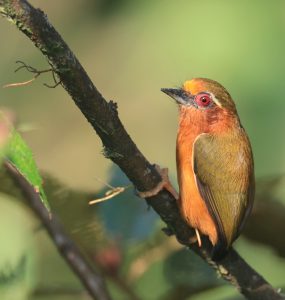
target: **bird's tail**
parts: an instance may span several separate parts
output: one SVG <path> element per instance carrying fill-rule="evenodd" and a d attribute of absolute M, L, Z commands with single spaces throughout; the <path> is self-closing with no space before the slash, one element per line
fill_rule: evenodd
<path fill-rule="evenodd" d="M 220 238 L 217 243 L 213 248 L 211 253 L 211 257 L 213 261 L 218 261 L 224 258 L 228 252 L 229 246 L 228 248 L 228 244 L 225 238 Z"/>

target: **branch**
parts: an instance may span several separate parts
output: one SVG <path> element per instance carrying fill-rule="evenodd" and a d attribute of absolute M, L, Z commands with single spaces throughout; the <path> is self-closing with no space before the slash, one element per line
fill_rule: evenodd
<path fill-rule="evenodd" d="M 14 166 L 8 163 L 5 163 L 5 167 L 15 180 L 24 194 L 29 204 L 29 205 L 40 219 L 45 227 L 58 250 L 80 280 L 87 290 L 93 299 L 107 300 L 111 299 L 108 293 L 104 282 L 100 274 L 93 269 L 91 267 L 85 259 L 83 255 L 72 240 L 68 236 L 65 232 L 61 224 L 54 214 L 51 219 L 47 210 L 42 203 L 38 194 L 30 184 L 17 170 Z"/>
<path fill-rule="evenodd" d="M 104 148 L 104 155 L 118 165 L 133 183 L 139 191 L 149 191 L 158 185 L 161 179 L 155 168 L 143 155 L 138 149 L 124 128 L 118 116 L 117 105 L 111 101 L 107 102 L 96 88 L 70 49 L 48 20 L 45 14 L 40 10 L 33 7 L 25 0 L 0 0 L 0 12 L 14 23 L 40 50 L 47 58 L 54 71 L 58 76 L 62 85 L 70 95 L 76 104 L 102 140 Z M 196 245 L 191 245 L 191 249 L 206 260 L 210 265 L 216 269 L 223 278 L 229 281 L 249 299 L 265 300 L 284 299 L 264 278 L 255 271 L 232 249 L 225 259 L 214 263 L 210 258 L 210 243 L 204 240 L 202 250 Z M 167 191 L 163 190 L 157 195 L 147 199 L 148 204 L 156 211 L 167 225 L 175 234 L 180 243 L 190 247 L 189 240 L 193 235 L 193 231 L 185 222 L 181 216 L 175 200 Z"/>

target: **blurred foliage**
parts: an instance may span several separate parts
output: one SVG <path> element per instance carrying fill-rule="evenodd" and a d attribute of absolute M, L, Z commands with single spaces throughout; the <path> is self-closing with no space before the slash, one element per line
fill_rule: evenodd
<path fill-rule="evenodd" d="M 222 283 L 222 280 L 218 281 L 217 276 L 214 270 L 210 269 L 206 263 L 199 257 L 185 248 L 172 254 L 166 259 L 164 267 L 165 267 L 165 275 L 170 285 L 180 288 L 184 286 L 184 289 L 192 288 L 192 292 L 197 291 L 202 291 L 210 287 L 212 287 Z M 189 282 L 190 278 L 192 280 Z"/>
<path fill-rule="evenodd" d="M 116 14 L 130 8 L 131 7 L 139 5 L 137 4 L 142 0 L 137 0 L 134 6 L 134 1 L 128 0 L 97 0 L 92 3 L 90 0 L 88 4 L 87 3 L 88 8 L 94 8 L 91 10 L 93 14 L 103 19 L 110 17 L 114 14 Z"/>
<path fill-rule="evenodd" d="M 107 216 L 102 204 L 89 208 L 88 202 L 92 197 L 103 194 L 103 190 L 95 193 L 71 190 L 58 181 L 45 174 L 44 179 L 46 192 L 53 212 L 57 213 L 70 234 L 93 263 L 100 267 L 107 277 L 112 294 L 118 299 L 126 299 L 128 294 L 125 289 L 133 291 L 142 299 L 191 299 L 195 294 L 195 299 L 205 299 L 211 290 L 211 295 L 221 295 L 216 299 L 239 299 L 238 293 L 233 289 L 226 286 L 225 284 L 205 262 L 191 252 L 184 249 L 172 238 L 167 237 L 160 231 L 163 225 L 158 219 L 150 225 L 146 226 L 146 235 L 125 230 L 123 225 L 120 232 L 114 225 L 118 220 L 116 215 L 120 215 L 123 223 L 126 216 L 118 210 L 118 206 L 109 204 L 120 202 L 129 215 L 137 217 L 127 221 L 128 226 L 134 228 L 139 224 L 144 224 L 147 214 L 153 214 L 145 209 L 140 211 L 134 203 L 144 203 L 131 192 L 126 193 L 126 200 L 113 198 L 104 204 L 110 205 Z M 87 297 L 79 283 L 65 264 L 59 257 L 54 247 L 47 238 L 46 234 L 37 224 L 34 217 L 29 212 L 28 217 L 33 225 L 30 230 L 29 234 L 34 246 L 33 251 L 29 253 L 35 267 L 27 272 L 27 276 L 37 276 L 28 292 L 34 295 L 32 299 L 55 299 L 75 294 L 79 297 Z M 236 243 L 240 253 L 246 256 L 254 267 L 276 284 L 284 284 L 283 278 L 285 261 L 277 258 L 273 251 L 259 245 L 253 245 L 241 239 Z M 19 255 L 9 260 L 15 267 L 0 267 L 0 286 L 7 286 L 7 278 L 14 282 L 23 278 L 22 271 L 23 256 Z M 4 170 L 0 174 L 1 185 L 0 191 L 10 194 L 19 199 L 12 198 L 8 201 L 1 197 L 0 204 L 10 203 L 14 206 L 21 199 L 13 182 Z M 19 224 L 4 225 L 5 235 L 1 235 L 9 250 L 10 245 L 6 243 L 7 238 L 16 243 L 22 243 L 18 236 Z M 128 183 L 124 176 L 118 169 L 114 168 L 111 182 L 116 186 Z M 10 222 L 14 222 L 10 215 L 18 212 L 16 207 L 12 213 L 1 209 L 8 217 Z M 115 222 L 110 226 L 103 220 L 109 216 Z M 274 196 L 268 192 L 267 202 L 274 201 Z M 268 233 L 264 232 L 262 242 L 271 245 L 266 239 Z M 255 211 L 260 208 L 258 204 L 252 217 L 251 223 L 256 221 Z M 5 266 L 9 265 L 8 258 L 2 255 Z M 255 240 L 258 232 L 248 238 Z M 266 185 L 268 181 L 262 180 L 262 186 Z M 22 283 L 19 289 L 24 289 Z M 258 199 L 261 204 L 264 200 Z M 284 242 L 279 239 L 279 244 Z M 22 238 L 27 239 L 25 234 Z M 22 221 L 17 217 L 18 222 Z"/>
<path fill-rule="evenodd" d="M 141 150 L 151 161 L 170 167 L 172 178 L 175 173 L 175 140 L 177 121 L 175 105 L 159 92 L 160 87 L 174 87 L 191 78 L 201 76 L 215 79 L 225 85 L 235 99 L 242 122 L 249 134 L 253 146 L 257 177 L 266 178 L 258 183 L 256 206 L 246 232 L 247 240 L 240 238 L 235 245 L 245 259 L 276 287 L 284 287 L 284 247 L 284 241 L 275 220 L 282 220 L 285 201 L 284 176 L 275 174 L 284 174 L 285 156 L 285 141 L 282 137 L 285 117 L 285 103 L 282 98 L 285 62 L 283 58 L 285 49 L 285 1 L 242 1 L 210 0 L 197 1 L 187 0 L 176 1 L 84 0 L 71 2 L 67 0 L 61 2 L 33 0 L 33 4 L 43 9 L 82 63 L 99 89 L 107 98 L 118 101 L 120 117 Z M 162 225 L 153 212 L 148 210 L 145 202 L 135 196 L 133 188 L 107 202 L 90 207 L 88 201 L 102 196 L 109 189 L 95 179 L 97 177 L 113 186 L 125 186 L 129 184 L 124 175 L 101 155 L 101 144 L 62 88 L 48 89 L 41 85 L 52 81 L 48 74 L 27 87 L 1 90 L 0 105 L 14 111 L 18 123 L 38 128 L 23 134 L 34 153 L 39 166 L 49 174 L 44 176 L 44 184 L 52 211 L 58 215 L 72 237 L 91 260 L 104 271 L 115 299 L 131 298 L 127 291 L 132 290 L 142 299 L 240 299 L 238 293 L 231 287 L 217 279 L 214 273 L 199 259 L 183 249 L 171 238 L 165 237 L 161 232 Z M 10 178 L 1 169 L 0 176 L 1 245 L 0 254 L 0 299 L 34 299 L 89 299 L 80 284 L 62 260 L 35 218 L 25 206 L 21 195 Z M 1 45 L 0 65 L 0 85 L 30 79 L 30 74 L 23 72 L 13 73 L 15 61 L 20 59 L 39 69 L 46 69 L 46 62 L 29 41 L 5 20 L 0 19 L 0 33 L 6 40 Z M 274 234 L 276 240 L 265 238 Z"/>
<path fill-rule="evenodd" d="M 104 224 L 104 226 L 112 236 L 115 239 L 121 242 L 125 247 L 129 247 L 129 243 L 137 243 L 149 237 L 154 229 L 158 218 L 154 211 L 150 210 L 147 206 L 146 202 L 135 196 L 134 186 L 133 188 L 125 174 L 121 172 L 117 166 L 114 166 L 111 171 L 111 178 L 107 182 L 113 186 L 123 186 L 129 187 L 125 192 L 110 200 L 98 205 L 100 215 Z"/>
<path fill-rule="evenodd" d="M 5 194 L 0 193 L 0 204 L 1 218 L 0 235 L 1 239 L 0 260 L 0 291 L 1 299 L 17 299 L 21 300 L 28 299 L 29 293 L 31 292 L 35 285 L 37 274 L 36 261 L 37 257 L 36 252 L 36 243 L 34 239 L 33 227 L 35 226 L 34 220 L 30 218 L 31 214 L 25 208 L 21 203 L 14 201 L 17 200 Z"/>
<path fill-rule="evenodd" d="M 285 192 L 284 188 L 285 180 L 285 175 L 280 175 L 278 176 L 273 176 L 259 180 L 258 187 L 256 195 L 256 199 L 258 199 L 258 205 L 255 205 L 253 211 L 250 221 L 245 228 L 244 233 L 246 237 L 260 243 L 271 245 L 280 256 L 285 257 L 285 243 L 277 233 L 285 231 L 284 221 L 285 211 Z"/>

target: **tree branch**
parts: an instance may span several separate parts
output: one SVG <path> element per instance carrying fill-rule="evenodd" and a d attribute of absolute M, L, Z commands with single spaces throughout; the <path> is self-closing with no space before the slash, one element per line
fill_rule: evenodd
<path fill-rule="evenodd" d="M 68 236 L 65 232 L 61 224 L 54 215 L 51 219 L 47 210 L 44 206 L 38 194 L 30 184 L 17 170 L 14 166 L 8 163 L 5 163 L 5 167 L 15 180 L 21 189 L 30 206 L 42 222 L 61 255 L 69 265 L 85 287 L 93 299 L 111 300 L 101 275 L 94 270 L 89 264 L 75 244 Z"/>
<path fill-rule="evenodd" d="M 75 103 L 95 130 L 103 142 L 105 156 L 110 159 L 120 167 L 133 183 L 139 191 L 148 191 L 157 186 L 161 179 L 153 165 L 149 163 L 126 132 L 118 116 L 117 107 L 115 103 L 111 101 L 107 102 L 96 88 L 77 59 L 57 32 L 49 22 L 45 14 L 40 10 L 33 7 L 25 0 L 0 0 L 0 11 L 4 16 L 13 21 L 16 25 L 40 50 L 47 58 L 54 71 L 58 76 L 63 86 L 71 96 Z M 191 249 L 206 260 L 210 265 L 216 269 L 223 278 L 229 281 L 234 285 L 249 299 L 265 300 L 284 299 L 264 278 L 255 271 L 233 250 L 222 260 L 214 263 L 210 258 L 210 244 L 204 238 L 202 250 L 196 245 L 191 245 Z M 160 216 L 182 244 L 189 246 L 190 237 L 193 236 L 193 231 L 184 221 L 181 217 L 175 200 L 167 191 L 163 190 L 157 195 L 146 200 Z"/>

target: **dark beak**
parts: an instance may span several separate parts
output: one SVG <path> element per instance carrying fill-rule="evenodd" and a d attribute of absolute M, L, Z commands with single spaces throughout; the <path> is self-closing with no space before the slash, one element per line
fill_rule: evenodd
<path fill-rule="evenodd" d="M 181 89 L 167 88 L 163 88 L 160 90 L 175 100 L 178 104 L 187 105 L 191 105 L 192 103 L 192 99 L 191 95 L 190 95 L 183 90 Z"/>

